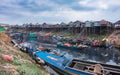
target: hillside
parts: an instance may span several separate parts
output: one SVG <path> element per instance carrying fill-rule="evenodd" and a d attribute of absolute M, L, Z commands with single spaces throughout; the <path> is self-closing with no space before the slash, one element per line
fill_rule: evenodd
<path fill-rule="evenodd" d="M 39 67 L 33 63 L 33 61 L 27 54 L 20 51 L 19 50 L 17 47 L 13 47 L 12 43 L 11 45 L 11 40 L 6 34 L 2 33 L 0 33 L 0 75 L 48 75 L 48 73 L 47 73 L 41 69 L 39 68 L 41 67 Z"/>

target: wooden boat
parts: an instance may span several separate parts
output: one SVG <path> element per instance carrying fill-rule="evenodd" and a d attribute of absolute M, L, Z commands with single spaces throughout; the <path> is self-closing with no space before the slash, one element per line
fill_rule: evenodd
<path fill-rule="evenodd" d="M 69 46 L 61 44 L 57 44 L 57 48 L 61 48 L 71 50 L 81 50 L 88 47 L 87 45 L 77 45 L 79 46 L 71 45 Z"/>
<path fill-rule="evenodd" d="M 71 65 L 70 63 L 69 67 L 80 70 L 84 70 L 88 72 L 95 73 L 95 69 L 96 70 L 100 67 L 101 67 L 100 75 L 120 75 L 120 66 L 117 66 L 105 64 L 93 62 L 85 61 L 80 60 L 76 59 L 74 59 L 71 61 Z M 97 67 L 98 67 L 98 68 L 94 68 Z M 98 73 L 97 75 L 99 75 Z"/>
<path fill-rule="evenodd" d="M 91 62 L 83 61 L 75 59 L 71 59 L 67 58 L 62 55 L 61 57 L 61 55 L 57 55 L 53 53 L 44 51 L 38 51 L 34 53 L 34 59 L 39 62 L 40 62 L 40 63 L 44 61 L 44 63 L 45 63 L 50 66 L 56 71 L 60 73 L 62 75 L 96 75 L 94 74 L 99 75 L 120 75 L 120 66 L 115 66 L 98 63 L 95 63 Z"/>

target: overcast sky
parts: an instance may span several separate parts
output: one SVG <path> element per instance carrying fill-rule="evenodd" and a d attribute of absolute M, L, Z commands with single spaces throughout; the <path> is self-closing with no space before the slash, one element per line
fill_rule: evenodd
<path fill-rule="evenodd" d="M 120 20 L 120 0 L 0 0 L 0 23 L 15 24 L 32 23 L 44 23 L 42 22 L 51 23 L 59 23 L 63 22 L 68 23 L 70 21 L 74 21 L 78 20 L 82 21 L 91 20 L 99 20 L 104 19 L 112 22 L 116 22 L 116 21 Z"/>

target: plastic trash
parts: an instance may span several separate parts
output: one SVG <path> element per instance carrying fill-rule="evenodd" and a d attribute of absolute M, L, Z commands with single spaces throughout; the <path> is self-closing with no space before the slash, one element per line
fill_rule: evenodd
<path fill-rule="evenodd" d="M 2 59 L 5 60 L 9 61 L 13 61 L 13 56 L 9 56 L 9 55 L 2 54 Z"/>

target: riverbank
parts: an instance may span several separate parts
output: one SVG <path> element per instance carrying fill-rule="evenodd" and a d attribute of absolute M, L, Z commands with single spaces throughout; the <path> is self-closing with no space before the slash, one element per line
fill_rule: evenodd
<path fill-rule="evenodd" d="M 19 50 L 17 47 L 13 47 L 13 43 L 12 45 L 11 40 L 6 34 L 3 33 L 0 33 L 0 75 L 49 75 L 49 73 L 48 73 L 41 68 L 41 67 L 36 65 L 34 62 L 27 54 L 20 51 Z"/>

